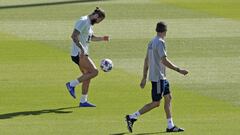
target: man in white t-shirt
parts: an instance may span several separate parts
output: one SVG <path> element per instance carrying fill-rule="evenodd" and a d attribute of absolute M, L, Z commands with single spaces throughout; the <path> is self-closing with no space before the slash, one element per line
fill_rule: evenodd
<path fill-rule="evenodd" d="M 142 115 L 159 106 L 161 100 L 163 96 L 164 98 L 164 108 L 166 115 L 167 121 L 167 125 L 166 132 L 180 132 L 184 131 L 184 129 L 176 126 L 173 122 L 171 110 L 171 100 L 172 98 L 169 83 L 167 80 L 166 75 L 166 67 L 167 67 L 178 72 L 179 73 L 184 75 L 188 74 L 188 70 L 182 69 L 173 64 L 167 57 L 166 45 L 164 39 L 166 35 L 167 29 L 167 25 L 163 22 L 158 22 L 156 28 L 157 35 L 152 39 L 148 45 L 147 49 L 147 53 L 145 59 L 143 71 L 143 77 L 139 86 L 144 89 L 146 82 L 148 68 L 149 70 L 149 80 L 151 81 L 152 85 L 152 102 L 149 103 L 143 106 L 141 109 L 130 115 L 126 115 L 125 120 L 126 118 L 127 126 L 129 131 L 132 132 L 133 125 L 134 123 L 140 115 Z"/>
<path fill-rule="evenodd" d="M 97 7 L 90 15 L 81 17 L 76 23 L 71 37 L 73 42 L 72 43 L 72 50 L 71 55 L 72 61 L 76 63 L 79 67 L 81 72 L 82 72 L 82 76 L 78 77 L 78 78 L 67 83 L 66 82 L 66 86 L 69 92 L 73 98 L 76 98 L 75 93 L 75 88 L 78 84 L 82 83 L 82 95 L 80 99 L 79 107 L 96 107 L 95 105 L 89 102 L 87 98 L 88 96 L 88 92 L 89 88 L 90 80 L 98 75 L 98 71 L 94 63 L 89 56 L 89 45 L 90 41 L 109 41 L 109 37 L 108 36 L 98 37 L 94 35 L 93 34 L 93 25 L 101 22 L 105 17 L 105 11 Z"/>

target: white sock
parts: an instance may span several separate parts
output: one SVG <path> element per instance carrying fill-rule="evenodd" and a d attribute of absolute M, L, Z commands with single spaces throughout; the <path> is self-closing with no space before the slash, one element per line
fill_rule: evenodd
<path fill-rule="evenodd" d="M 82 95 L 80 101 L 82 103 L 87 102 L 87 99 L 88 95 Z"/>
<path fill-rule="evenodd" d="M 172 118 L 168 118 L 167 120 L 168 128 L 169 129 L 173 128 L 174 126 L 174 124 Z"/>
<path fill-rule="evenodd" d="M 136 111 L 136 112 L 130 115 L 129 117 L 132 119 L 137 119 L 141 114 L 140 115 L 139 111 Z"/>
<path fill-rule="evenodd" d="M 76 78 L 76 80 L 72 80 L 70 83 L 70 86 L 75 87 L 79 84 L 79 82 Z"/>

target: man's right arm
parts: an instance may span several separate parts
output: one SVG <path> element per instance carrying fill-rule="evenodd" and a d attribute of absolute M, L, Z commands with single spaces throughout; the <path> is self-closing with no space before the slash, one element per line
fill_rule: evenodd
<path fill-rule="evenodd" d="M 144 60 L 143 74 L 143 77 L 141 81 L 140 86 L 142 88 L 144 88 L 146 84 L 147 73 L 148 69 L 148 53 L 147 51 L 146 56 Z"/>
<path fill-rule="evenodd" d="M 84 54 L 84 50 L 80 42 L 79 43 L 79 38 L 80 32 L 77 30 L 75 28 L 71 36 L 71 37 L 74 43 L 80 48 L 81 52 L 81 54 Z"/>

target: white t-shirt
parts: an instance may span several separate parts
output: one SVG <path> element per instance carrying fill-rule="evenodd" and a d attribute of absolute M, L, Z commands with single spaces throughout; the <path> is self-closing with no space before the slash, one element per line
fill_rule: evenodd
<path fill-rule="evenodd" d="M 149 69 L 149 80 L 154 82 L 158 82 L 160 80 L 165 80 L 166 78 L 166 69 L 165 65 L 160 62 L 162 57 L 166 57 L 167 55 L 165 43 L 165 41 L 161 38 L 157 36 L 153 38 L 148 45 L 148 51 Z"/>
<path fill-rule="evenodd" d="M 85 55 L 88 55 L 88 47 L 91 40 L 91 38 L 93 34 L 93 28 L 92 30 L 93 26 L 92 27 L 91 22 L 88 16 L 84 16 L 80 18 L 81 19 L 77 21 L 75 25 L 74 29 L 78 30 L 80 33 L 79 40 L 80 38 L 80 43 L 81 43 L 85 53 Z M 80 49 L 73 41 L 72 43 L 72 49 L 71 54 L 72 56 L 76 56 L 81 53 Z"/>

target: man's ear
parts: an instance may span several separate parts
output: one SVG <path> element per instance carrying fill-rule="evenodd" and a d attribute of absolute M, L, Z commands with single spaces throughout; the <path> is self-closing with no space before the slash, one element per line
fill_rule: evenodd
<path fill-rule="evenodd" d="M 94 14 L 94 18 L 97 18 L 95 19 L 99 18 L 99 15 L 98 14 Z"/>

